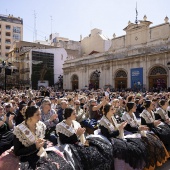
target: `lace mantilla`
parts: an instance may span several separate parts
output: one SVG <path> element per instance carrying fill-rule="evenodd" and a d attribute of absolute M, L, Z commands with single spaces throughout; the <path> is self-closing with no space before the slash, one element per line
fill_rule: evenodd
<path fill-rule="evenodd" d="M 156 113 L 159 114 L 164 121 L 168 119 L 169 119 L 168 113 L 161 108 L 157 108 Z"/>
<path fill-rule="evenodd" d="M 138 125 L 138 123 L 136 117 L 134 113 L 132 113 L 133 117 L 134 118 L 130 117 L 130 116 L 126 111 L 122 117 L 123 120 L 127 121 L 128 124 L 132 127 L 137 127 Z"/>
<path fill-rule="evenodd" d="M 15 127 L 13 132 L 14 134 L 25 147 L 27 147 L 35 143 L 35 141 L 30 141 L 26 136 L 25 132 L 21 131 L 19 127 L 19 125 Z M 39 138 L 43 138 L 45 137 L 45 133 L 46 127 L 44 123 L 40 121 L 37 123 L 36 122 L 36 126 L 35 139 Z M 22 125 L 26 126 L 25 121 L 21 123 L 24 124 Z M 29 131 L 29 132 L 33 133 L 30 131 Z"/>
<path fill-rule="evenodd" d="M 151 111 L 151 115 L 147 110 L 143 110 L 143 112 L 139 115 L 145 119 L 146 123 L 153 123 L 155 119 L 154 113 Z"/>
<path fill-rule="evenodd" d="M 65 122 L 65 121 L 60 122 L 62 123 L 57 124 L 56 129 L 56 133 L 61 133 L 67 136 L 68 137 L 69 137 L 76 133 L 76 128 L 77 130 L 80 126 L 80 124 L 78 122 L 74 121 L 73 122 L 73 126 L 68 126 Z"/>
<path fill-rule="evenodd" d="M 108 129 L 110 133 L 115 130 L 119 130 L 105 117 L 107 116 L 104 116 L 101 118 L 100 125 L 103 126 Z"/>

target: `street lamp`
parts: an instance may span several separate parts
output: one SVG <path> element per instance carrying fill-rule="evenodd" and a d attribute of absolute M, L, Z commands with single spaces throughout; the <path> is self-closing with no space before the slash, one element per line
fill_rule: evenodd
<path fill-rule="evenodd" d="M 63 85 L 63 76 L 61 74 L 58 78 L 59 82 L 59 89 L 64 87 L 62 87 Z"/>
<path fill-rule="evenodd" d="M 101 72 L 97 70 L 93 73 L 96 75 L 96 76 L 95 89 L 99 88 L 97 86 L 97 85 L 99 81 L 100 74 Z M 98 84 L 98 86 L 99 86 L 99 85 Z"/>
<path fill-rule="evenodd" d="M 97 70 L 94 72 L 96 74 L 99 79 L 100 75 L 101 72 Z"/>
<path fill-rule="evenodd" d="M 122 81 L 120 82 L 121 84 L 121 92 L 122 90 Z"/>

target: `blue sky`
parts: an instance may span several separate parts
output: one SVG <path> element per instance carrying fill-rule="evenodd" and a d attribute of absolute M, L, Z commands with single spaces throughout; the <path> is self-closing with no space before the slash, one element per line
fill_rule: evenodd
<path fill-rule="evenodd" d="M 33 41 L 34 29 L 34 10 L 36 14 L 36 20 L 37 40 L 45 40 L 45 36 L 47 39 L 51 33 L 51 28 L 53 33 L 59 33 L 60 36 L 68 38 L 71 40 L 80 41 L 80 34 L 83 38 L 89 35 L 91 29 L 96 28 L 103 30 L 103 34 L 111 38 L 114 33 L 118 36 L 124 35 L 126 33 L 122 30 L 127 26 L 128 21 L 135 22 L 135 15 L 136 1 L 137 3 L 138 15 L 138 19 L 142 20 L 144 15 L 146 15 L 149 21 L 154 23 L 150 26 L 154 26 L 163 23 L 166 15 L 170 18 L 170 0 L 28 0 L 0 0 L 0 14 L 6 15 L 10 14 L 14 16 L 23 18 L 24 24 L 24 41 Z M 51 22 L 51 15 L 52 17 L 52 25 Z"/>

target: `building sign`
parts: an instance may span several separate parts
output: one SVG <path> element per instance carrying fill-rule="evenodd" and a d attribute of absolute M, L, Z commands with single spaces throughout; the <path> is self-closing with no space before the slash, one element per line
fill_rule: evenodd
<path fill-rule="evenodd" d="M 135 90 L 139 90 L 142 89 L 143 85 L 143 68 L 132 68 L 131 71 L 131 88 Z"/>

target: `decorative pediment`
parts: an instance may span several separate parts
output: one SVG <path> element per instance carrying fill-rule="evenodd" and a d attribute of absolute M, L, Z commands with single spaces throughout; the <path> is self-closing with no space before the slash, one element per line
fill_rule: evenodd
<path fill-rule="evenodd" d="M 149 21 L 145 21 L 139 20 L 140 23 L 139 24 L 129 23 L 129 25 L 122 30 L 126 31 L 130 31 L 133 30 L 131 31 L 144 28 L 149 27 L 150 23 L 151 24 L 153 23 Z"/>

